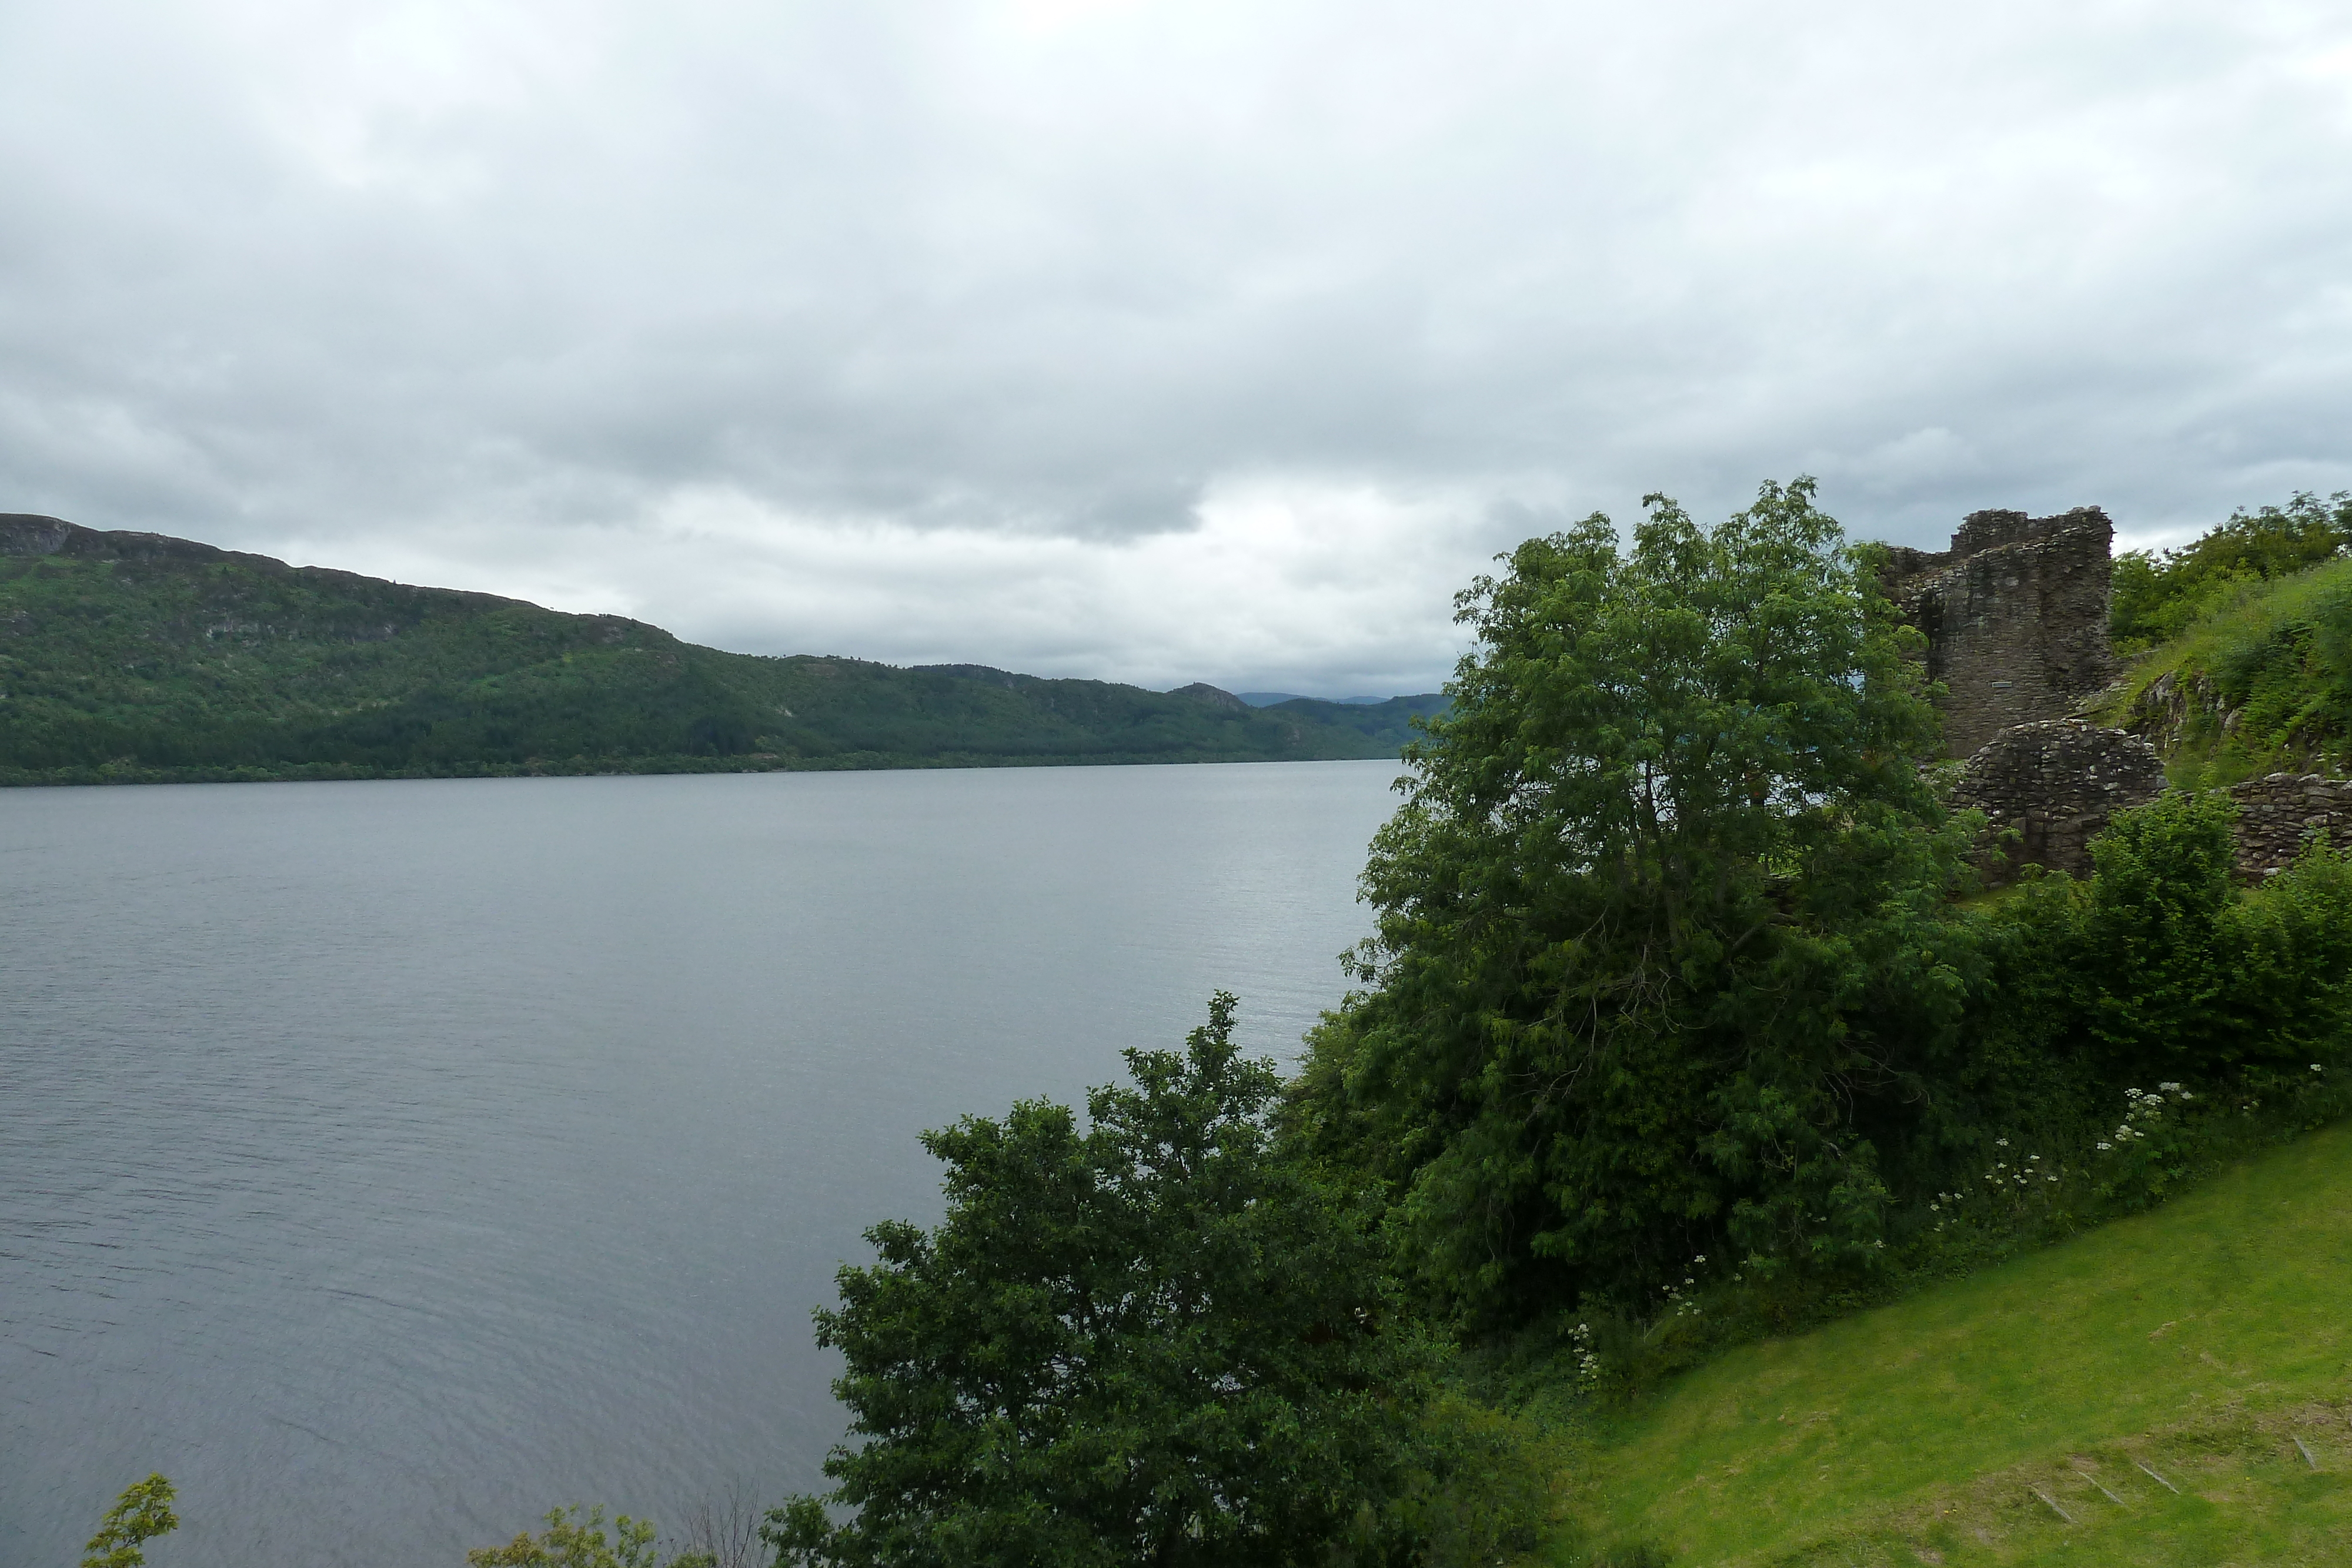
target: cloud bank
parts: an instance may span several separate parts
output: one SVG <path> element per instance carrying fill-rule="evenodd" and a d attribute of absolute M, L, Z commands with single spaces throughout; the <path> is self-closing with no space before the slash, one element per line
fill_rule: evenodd
<path fill-rule="evenodd" d="M 0 13 L 14 87 L 0 103 L 0 506 L 645 618 L 722 646 L 1338 694 L 1431 688 L 1460 646 L 1450 598 L 1496 550 L 1569 515 L 1631 516 L 1654 488 L 1719 515 L 1767 478 L 1811 472 L 1853 532 L 1933 544 L 1976 507 L 2105 505 L 2135 541 L 2183 537 L 2244 505 L 2352 486 L 2352 16 L 2326 5 L 1668 5 L 1009 3 L 989 4 L 121 4 Z"/>

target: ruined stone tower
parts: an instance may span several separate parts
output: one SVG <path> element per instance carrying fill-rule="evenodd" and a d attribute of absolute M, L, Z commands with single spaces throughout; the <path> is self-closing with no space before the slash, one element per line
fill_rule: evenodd
<path fill-rule="evenodd" d="M 2087 844 L 2116 810 L 2151 800 L 2165 788 L 2160 761 L 2147 741 L 2119 730 L 2099 728 L 2073 716 L 2079 702 L 2105 687 L 2116 671 L 2107 632 L 2113 525 L 2099 508 L 2084 507 L 2041 519 L 2015 511 L 1979 511 L 1968 516 L 1946 553 L 1891 548 L 1884 584 L 1905 615 L 1926 634 L 1927 675 L 1948 688 L 1942 701 L 1948 755 L 1966 761 L 1952 802 L 1985 811 L 1991 824 L 1980 865 L 1990 881 L 2002 882 L 2027 862 L 2079 873 L 2088 869 Z"/>
<path fill-rule="evenodd" d="M 1889 594 L 1928 639 L 1927 674 L 1948 688 L 1944 704 L 1948 755 L 1965 759 L 2010 726 L 2063 717 L 2112 680 L 2115 669 L 2107 632 L 2113 525 L 2100 507 L 2084 507 L 2040 519 L 2017 511 L 1988 510 L 1969 514 L 1946 553 L 1892 548 L 1885 581 Z"/>

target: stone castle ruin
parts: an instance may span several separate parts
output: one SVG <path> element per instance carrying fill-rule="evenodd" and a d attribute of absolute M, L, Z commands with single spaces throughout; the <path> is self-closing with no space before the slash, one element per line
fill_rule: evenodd
<path fill-rule="evenodd" d="M 2147 740 L 2125 731 L 2100 727 L 2077 716 L 2083 704 L 2106 688 L 2120 671 L 2107 638 L 2113 526 L 2101 508 L 2083 507 L 2045 518 L 1999 510 L 1970 513 L 1944 553 L 1890 546 L 1882 583 L 1905 617 L 1927 635 L 1927 674 L 1942 685 L 1948 754 L 1964 763 L 1953 803 L 1985 810 L 1996 835 L 2014 829 L 2001 860 L 1987 855 L 1988 880 L 2005 881 L 2024 862 L 2080 874 L 2090 869 L 2086 845 L 2117 810 L 2152 800 L 2167 788 L 2161 760 Z M 2325 829 L 2337 845 L 2352 841 L 2352 781 L 2276 773 L 2237 785 L 2239 871 L 2251 879 L 2276 873 L 2314 831 Z"/>
<path fill-rule="evenodd" d="M 1948 688 L 1943 705 L 1948 755 L 1966 759 L 2002 730 L 2017 724 L 2063 718 L 2112 681 L 2116 668 L 2107 633 L 2113 526 L 2102 509 L 2085 507 L 2039 519 L 2016 511 L 1980 511 L 1968 515 L 1946 553 L 1891 548 L 1885 581 L 1890 596 L 1928 638 L 1927 675 Z"/>

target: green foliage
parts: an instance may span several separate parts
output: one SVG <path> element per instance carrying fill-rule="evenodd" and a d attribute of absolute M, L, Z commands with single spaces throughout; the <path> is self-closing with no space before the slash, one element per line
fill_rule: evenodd
<path fill-rule="evenodd" d="M 2254 889 L 2240 889 L 2232 881 L 2234 807 L 2225 793 L 2177 791 L 2118 816 L 2090 846 L 2095 873 L 2087 882 L 2041 878 L 1995 916 L 2011 936 L 2000 979 L 2014 990 L 2009 1010 L 2030 1015 L 2044 1052 L 2082 1058 L 2081 1082 L 2098 1091 L 2148 1090 L 2161 1078 L 2219 1087 L 2250 1071 L 2336 1061 L 2352 1030 L 2352 861 L 2324 844 L 2312 846 L 2285 871 Z"/>
<path fill-rule="evenodd" d="M 2097 1158 L 2094 1172 L 2099 1196 L 2129 1209 L 2153 1206 L 2190 1176 L 2209 1135 L 2216 1101 L 2210 1095 L 2201 1096 L 2173 1081 L 2160 1081 L 2153 1090 L 2126 1089 L 2125 1112 L 2108 1137 L 2096 1142 Z"/>
<path fill-rule="evenodd" d="M 868 1231 L 879 1260 L 839 1272 L 841 1306 L 817 1313 L 819 1343 L 842 1352 L 847 1367 L 835 1386 L 864 1442 L 828 1458 L 829 1498 L 799 1498 L 770 1516 L 780 1563 L 812 1564 L 1234 1564 L 1386 1560 L 1411 1542 L 1414 1490 L 1431 1464 L 1414 1447 L 1429 1396 L 1436 1348 L 1384 1295 L 1375 1237 L 1344 1197 L 1276 1148 L 1265 1117 L 1278 1086 L 1272 1064 L 1241 1059 L 1231 1040 L 1234 998 L 1221 993 L 1182 1053 L 1128 1051 L 1132 1084 L 1092 1091 L 1084 1132 L 1067 1106 L 1024 1101 L 1002 1122 L 971 1116 L 923 1141 L 946 1165 L 947 1217 L 934 1231 L 890 1222 Z"/>
<path fill-rule="evenodd" d="M 1391 1511 L 1397 1535 L 1417 1545 L 1414 1563 L 1483 1568 L 1535 1550 L 1558 1521 L 1556 1471 L 1561 1459 L 1540 1422 L 1472 1399 L 1457 1388 L 1446 1388 L 1431 1403 L 1413 1434 L 1414 1463 Z"/>
<path fill-rule="evenodd" d="M 685 1552 L 663 1561 L 656 1546 L 654 1524 L 621 1514 L 613 1521 L 614 1536 L 607 1538 L 602 1506 L 591 1507 L 583 1518 L 578 1507 L 552 1509 L 545 1518 L 547 1528 L 536 1537 L 522 1531 L 506 1545 L 468 1550 L 467 1556 L 467 1568 L 713 1568 L 715 1559 L 705 1553 Z"/>
<path fill-rule="evenodd" d="M 2116 559 L 2112 625 L 2119 652 L 2142 653 L 2121 689 L 2101 704 L 2106 721 L 2138 730 L 2158 743 L 2174 783 L 2187 789 L 2220 786 L 2270 770 L 2336 769 L 2352 753 L 2352 496 L 2297 496 L 2286 506 L 2236 516 L 2219 530 L 2162 559 L 2130 553 Z"/>
<path fill-rule="evenodd" d="M 1881 1153 L 1932 1123 L 1979 957 L 1946 895 L 1963 875 L 1969 824 L 1947 821 L 1921 765 L 1937 751 L 1937 721 L 1874 573 L 1799 480 L 1709 532 L 1657 496 L 1625 553 L 1606 517 L 1517 548 L 1500 579 L 1481 579 L 1458 602 L 1480 642 L 1449 689 L 1453 710 L 1406 752 L 1415 771 L 1407 802 L 1376 841 L 1364 883 L 1380 933 L 1359 959 L 1367 987 L 1318 1030 L 1292 1110 L 1301 1131 L 1326 1156 L 1380 1176 L 1396 1198 L 1401 1252 L 1432 1291 L 1465 1311 L 1507 1319 L 1594 1293 L 1654 1303 L 1703 1258 L 1746 1254 L 1754 1266 L 1867 1266 L 1882 1247 L 1887 1193 Z"/>
<path fill-rule="evenodd" d="M 2136 727 L 2158 740 L 2175 784 L 2189 788 L 2222 786 L 2256 774 L 2277 770 L 2336 769 L 2352 754 L 2352 559 L 2326 564 L 2301 575 L 2241 590 L 2137 665 L 2124 691 L 2109 704 L 2110 720 Z"/>
<path fill-rule="evenodd" d="M 2242 584 L 2294 575 L 2352 549 L 2352 494 L 2339 493 L 2324 501 L 2309 492 L 2297 492 L 2284 507 L 2265 505 L 2254 513 L 2235 512 L 2228 521 L 2187 547 L 2158 556 L 2143 551 L 2125 552 L 2115 563 L 2110 625 L 2118 651 L 2130 654 L 2176 637 Z"/>
<path fill-rule="evenodd" d="M 2079 990 L 2084 1041 L 2127 1072 L 2131 1064 L 2203 1074 L 2224 1067 L 2245 1040 L 2232 1002 L 2233 848 L 2231 829 L 2236 810 L 2226 795 L 2178 793 L 2117 817 L 2090 848 L 2095 873 L 2084 890 L 2078 928 L 2061 934 Z"/>
<path fill-rule="evenodd" d="M 175 1495 L 171 1482 L 158 1472 L 127 1488 L 103 1519 L 98 1531 L 87 1544 L 81 1568 L 141 1568 L 145 1562 L 143 1543 L 173 1531 L 179 1522 L 172 1509 Z"/>
<path fill-rule="evenodd" d="M 1261 711 L 1206 690 L 1160 694 L 1105 682 L 1044 680 L 971 666 L 907 670 L 845 658 L 760 658 L 685 644 L 658 629 L 618 617 L 570 615 L 484 595 L 424 589 L 184 545 L 138 559 L 109 559 L 103 536 L 86 536 L 85 555 L 0 556 L 0 780 L 18 782 L 268 777 L 353 777 L 513 771 L 569 772 L 1394 757 L 1428 697 L 1357 707 L 1300 699 Z"/>

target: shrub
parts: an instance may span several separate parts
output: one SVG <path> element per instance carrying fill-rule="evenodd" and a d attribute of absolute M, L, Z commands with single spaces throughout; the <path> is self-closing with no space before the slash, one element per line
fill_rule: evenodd
<path fill-rule="evenodd" d="M 2045 878 L 2003 912 L 2014 936 L 2002 978 L 2029 1006 L 2053 1057 L 2075 1057 L 2078 1086 L 2102 1098 L 2165 1079 L 2216 1086 L 2250 1069 L 2333 1060 L 2352 1024 L 2352 861 L 2324 843 L 2312 846 L 2284 872 L 2257 888 L 2240 888 L 2234 881 L 2233 803 L 2219 791 L 2172 793 L 2117 817 L 2091 845 L 2095 873 L 2084 883 Z"/>
<path fill-rule="evenodd" d="M 713 1568 L 714 1559 L 707 1553 L 688 1552 L 669 1559 L 665 1565 L 655 1544 L 656 1529 L 651 1521 L 619 1514 L 614 1521 L 614 1536 L 606 1537 L 602 1506 L 591 1507 L 583 1518 L 576 1507 L 553 1509 L 544 1519 L 548 1528 L 536 1537 L 523 1531 L 504 1546 L 468 1550 L 466 1560 L 470 1568 Z"/>

